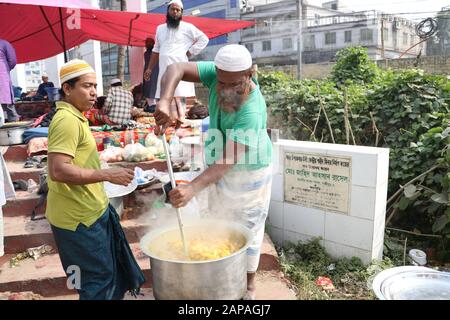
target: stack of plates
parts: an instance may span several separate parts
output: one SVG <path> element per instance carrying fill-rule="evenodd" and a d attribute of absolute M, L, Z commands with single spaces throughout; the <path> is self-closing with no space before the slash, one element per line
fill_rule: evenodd
<path fill-rule="evenodd" d="M 127 186 L 125 186 L 109 183 L 111 182 L 104 182 L 104 185 L 105 191 L 109 199 L 118 197 L 122 197 L 131 193 L 137 188 L 137 183 L 135 179 L 133 179 L 131 183 Z"/>

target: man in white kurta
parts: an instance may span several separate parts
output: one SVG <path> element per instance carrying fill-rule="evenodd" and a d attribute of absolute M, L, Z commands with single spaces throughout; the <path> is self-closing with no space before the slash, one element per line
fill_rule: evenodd
<path fill-rule="evenodd" d="M 154 65 L 159 62 L 159 73 L 155 98 L 159 99 L 161 90 L 161 80 L 168 66 L 177 62 L 187 62 L 189 57 L 199 54 L 207 45 L 209 40 L 206 35 L 192 24 L 182 21 L 183 5 L 180 0 L 173 0 L 168 3 L 167 19 L 166 23 L 158 26 L 156 31 L 155 44 L 153 51 L 152 57 L 144 76 L 146 80 L 150 78 Z M 181 81 L 177 87 L 174 95 L 174 99 L 183 119 L 185 111 L 181 99 L 183 97 L 190 97 L 195 96 L 194 84 L 190 82 Z"/>

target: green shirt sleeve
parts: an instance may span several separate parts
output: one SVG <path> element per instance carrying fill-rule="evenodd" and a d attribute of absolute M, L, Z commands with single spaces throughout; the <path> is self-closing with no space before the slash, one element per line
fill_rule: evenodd
<path fill-rule="evenodd" d="M 51 125 L 49 129 L 48 146 L 48 153 L 61 153 L 66 154 L 74 158 L 80 138 L 80 129 L 78 125 L 78 120 L 66 114 L 60 114 L 59 117 L 55 117 L 52 121 Z"/>
<path fill-rule="evenodd" d="M 217 78 L 216 69 L 214 62 L 208 61 L 200 61 L 202 62 L 197 62 L 197 67 L 200 79 L 203 85 L 204 85 L 209 88 L 212 86 Z"/>

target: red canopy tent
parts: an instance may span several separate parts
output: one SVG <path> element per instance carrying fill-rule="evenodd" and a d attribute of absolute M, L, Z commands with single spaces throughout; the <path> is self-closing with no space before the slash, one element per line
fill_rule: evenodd
<path fill-rule="evenodd" d="M 0 0 L 0 38 L 7 40 L 15 47 L 18 63 L 23 63 L 47 58 L 58 54 L 92 39 L 116 44 L 134 46 L 144 46 L 146 37 L 155 35 L 157 26 L 165 22 L 166 17 L 162 14 L 155 14 L 102 10 L 96 9 L 77 0 Z M 254 22 L 184 16 L 183 20 L 192 23 L 201 30 L 211 39 L 253 25 Z"/>

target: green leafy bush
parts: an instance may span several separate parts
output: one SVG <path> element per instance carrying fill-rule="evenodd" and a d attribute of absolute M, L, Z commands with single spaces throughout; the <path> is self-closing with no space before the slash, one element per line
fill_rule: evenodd
<path fill-rule="evenodd" d="M 280 118 L 284 138 L 331 143 L 352 144 L 390 148 L 389 195 L 388 216 L 394 213 L 392 221 L 397 225 L 424 233 L 433 233 L 442 235 L 450 239 L 449 176 L 450 153 L 449 149 L 450 95 L 450 79 L 445 76 L 428 75 L 419 70 L 385 71 L 377 68 L 369 59 L 363 48 L 349 48 L 341 50 L 338 54 L 339 58 L 330 78 L 322 80 L 299 80 L 292 79 L 281 73 L 261 73 L 259 78 L 262 90 L 271 114 Z"/>
<path fill-rule="evenodd" d="M 340 85 L 350 81 L 361 84 L 371 83 L 377 75 L 378 69 L 374 62 L 369 59 L 367 52 L 367 48 L 361 47 L 350 47 L 340 50 L 337 54 L 337 62 L 333 68 L 331 75 L 331 80 Z"/>

